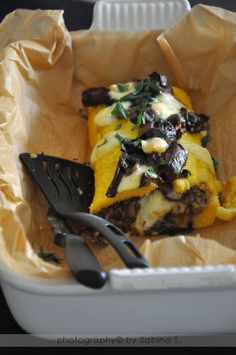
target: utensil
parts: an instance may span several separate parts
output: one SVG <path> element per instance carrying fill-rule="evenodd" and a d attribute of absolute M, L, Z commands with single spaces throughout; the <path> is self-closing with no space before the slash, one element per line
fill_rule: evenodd
<path fill-rule="evenodd" d="M 48 218 L 51 225 L 54 231 L 54 243 L 59 246 L 65 249 L 65 256 L 70 270 L 78 282 L 86 286 L 97 289 L 103 287 L 103 286 L 108 278 L 108 274 L 104 271 L 93 253 L 89 247 L 85 239 L 81 236 L 75 234 L 70 228 L 64 219 L 58 216 L 52 208 L 48 208 Z"/>
<path fill-rule="evenodd" d="M 93 170 L 88 166 L 64 159 L 41 154 L 37 155 L 28 153 L 21 153 L 20 158 L 23 163 L 49 203 L 57 213 L 67 219 L 81 223 L 97 231 L 109 242 L 119 255 L 128 268 L 144 268 L 149 267 L 148 261 L 144 258 L 134 242 L 129 239 L 121 230 L 109 222 L 102 218 L 88 213 L 90 204 L 94 194 L 94 181 Z"/>

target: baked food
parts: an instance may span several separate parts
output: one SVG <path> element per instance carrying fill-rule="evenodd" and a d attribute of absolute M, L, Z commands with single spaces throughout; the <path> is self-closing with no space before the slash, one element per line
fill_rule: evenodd
<path fill-rule="evenodd" d="M 220 205 L 219 194 L 221 190 L 221 183 L 216 179 L 214 161 L 206 147 L 209 136 L 209 118 L 203 114 L 196 114 L 193 110 L 189 96 L 179 88 L 170 86 L 165 75 L 154 72 L 143 79 L 125 83 L 113 84 L 108 87 L 92 88 L 83 91 L 82 103 L 88 108 L 88 120 L 89 140 L 92 151 L 91 158 L 91 164 L 95 173 L 95 193 L 93 201 L 90 207 L 90 212 L 100 215 L 124 230 L 139 235 L 154 234 L 170 234 L 194 228 L 200 228 L 210 225 L 215 221 Z"/>

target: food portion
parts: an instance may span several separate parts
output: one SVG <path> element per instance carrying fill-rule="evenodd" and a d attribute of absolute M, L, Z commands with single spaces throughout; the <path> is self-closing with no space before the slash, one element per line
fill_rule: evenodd
<path fill-rule="evenodd" d="M 125 231 L 141 235 L 154 234 L 172 234 L 185 230 L 204 227 L 212 224 L 216 216 L 220 218 L 225 212 L 220 210 L 219 194 L 221 190 L 221 183 L 216 179 L 214 161 L 206 147 L 209 136 L 209 118 L 203 114 L 197 114 L 193 110 L 189 96 L 179 88 L 170 86 L 165 76 L 154 72 L 143 79 L 126 83 L 113 84 L 108 87 L 92 88 L 84 91 L 82 99 L 84 106 L 88 107 L 88 120 L 89 140 L 92 151 L 90 161 L 95 173 L 95 193 L 93 201 L 90 207 L 90 212 L 102 216 Z"/>

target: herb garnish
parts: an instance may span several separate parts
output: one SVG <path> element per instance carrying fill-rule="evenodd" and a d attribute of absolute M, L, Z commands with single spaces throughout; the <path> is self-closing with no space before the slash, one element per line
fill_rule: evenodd
<path fill-rule="evenodd" d="M 123 143 L 124 137 L 123 137 L 117 132 L 114 137 L 117 138 L 121 145 Z"/>
<path fill-rule="evenodd" d="M 135 86 L 135 91 L 120 98 L 119 102 L 130 101 L 131 105 L 132 122 L 136 121 L 135 126 L 131 129 L 134 130 L 146 124 L 146 110 L 150 105 L 150 101 L 160 94 L 161 90 L 159 82 L 156 81 L 156 77 L 151 75 L 146 77 L 142 80 L 138 81 Z"/>
<path fill-rule="evenodd" d="M 37 254 L 37 255 L 45 261 L 48 262 L 53 262 L 59 264 L 60 264 L 62 259 L 55 253 L 53 252 L 48 252 L 44 251 L 43 247 L 41 246 Z"/>
<path fill-rule="evenodd" d="M 136 124 L 138 127 L 145 124 L 145 111 L 147 107 L 147 103 L 143 103 L 142 105 L 141 103 L 141 109 L 139 115 L 138 115 Z"/>
<path fill-rule="evenodd" d="M 166 165 L 167 163 L 167 161 L 163 158 L 161 156 L 158 162 L 159 166 Z"/>
<path fill-rule="evenodd" d="M 124 83 L 121 83 L 117 84 L 117 86 L 120 92 L 124 92 L 128 91 L 128 85 Z"/>
<path fill-rule="evenodd" d="M 145 125 L 146 119 L 145 120 L 145 115 L 148 104 L 149 103 L 142 103 L 140 106 L 140 111 L 137 117 L 137 118 L 135 126 L 132 127 L 132 131 L 138 128 L 142 125 Z"/>
<path fill-rule="evenodd" d="M 154 94 L 160 94 L 160 87 L 159 83 L 153 80 L 152 80 L 150 76 L 148 76 L 141 80 L 136 84 L 136 94 L 138 94 L 142 92 L 146 92 Z"/>
<path fill-rule="evenodd" d="M 211 139 L 209 134 L 206 135 L 201 138 L 201 144 L 203 147 L 207 147 L 208 144 L 210 140 Z"/>
<path fill-rule="evenodd" d="M 125 108 L 121 103 L 120 101 L 116 101 L 118 102 L 116 103 L 114 108 L 111 113 L 112 113 L 112 115 L 126 119 L 128 118 L 128 112 Z"/>
<path fill-rule="evenodd" d="M 146 99 L 150 98 L 150 93 L 146 92 L 142 92 L 144 93 L 131 93 L 126 95 L 121 98 L 120 99 L 121 102 L 126 101 L 132 101 L 143 98 L 148 98 Z"/>
<path fill-rule="evenodd" d="M 115 126 L 114 130 L 116 131 L 121 129 L 122 125 L 123 124 L 119 123 Z"/>
<path fill-rule="evenodd" d="M 154 169 L 153 167 L 149 167 L 147 171 L 145 173 L 146 176 L 152 178 L 157 178 L 157 174 Z"/>
<path fill-rule="evenodd" d="M 103 142 L 101 144 L 97 145 L 97 148 L 99 148 L 104 145 L 108 142 L 106 137 Z"/>
<path fill-rule="evenodd" d="M 154 97 L 159 94 L 161 92 L 159 83 L 153 80 L 148 76 L 149 77 L 146 77 L 142 80 L 138 81 L 135 88 L 135 92 L 124 96 L 119 100 L 121 101 L 132 101 L 143 98 L 147 98 Z"/>
<path fill-rule="evenodd" d="M 142 142 L 141 138 L 137 138 L 133 140 L 132 139 L 132 143 L 134 148 L 138 148 L 141 149 L 141 140 Z"/>
<path fill-rule="evenodd" d="M 113 179 L 107 190 L 106 194 L 108 197 L 112 197 L 116 196 L 119 185 L 123 176 L 131 171 L 136 164 L 147 166 L 147 171 L 143 174 L 141 183 L 146 183 L 148 179 L 159 180 L 159 175 L 162 182 L 166 182 L 170 183 L 179 176 L 186 163 L 187 157 L 187 151 L 183 146 L 175 142 L 170 147 L 168 153 L 161 156 L 158 154 L 147 154 L 143 152 L 141 144 L 142 138 L 130 139 L 126 137 L 122 138 L 118 132 L 115 136 L 121 143 L 121 152 L 120 156 Z M 162 169 L 164 165 L 166 165 L 166 169 Z"/>
<path fill-rule="evenodd" d="M 186 172 L 187 176 L 192 176 L 191 170 L 190 172 L 188 169 L 184 169 Z"/>

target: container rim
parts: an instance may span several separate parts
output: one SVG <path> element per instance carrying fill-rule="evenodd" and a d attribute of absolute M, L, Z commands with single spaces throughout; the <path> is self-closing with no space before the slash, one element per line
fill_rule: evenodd
<path fill-rule="evenodd" d="M 199 266 L 183 267 L 179 267 L 140 269 L 113 269 L 109 271 L 109 279 L 102 289 L 92 289 L 79 284 L 72 278 L 59 278 L 57 279 L 26 275 L 15 271 L 1 262 L 0 263 L 0 278 L 1 283 L 5 283 L 21 291 L 36 294 L 55 296 L 89 295 L 102 294 L 106 293 L 139 292 L 147 291 L 152 292 L 156 290 L 169 290 L 173 288 L 183 290 L 187 288 L 192 289 L 199 287 L 207 288 L 212 287 L 222 287 L 222 285 L 235 285 L 236 278 L 235 273 L 236 269 L 236 265 L 231 264 Z M 193 281 L 191 283 L 186 282 L 186 278 Z"/>

